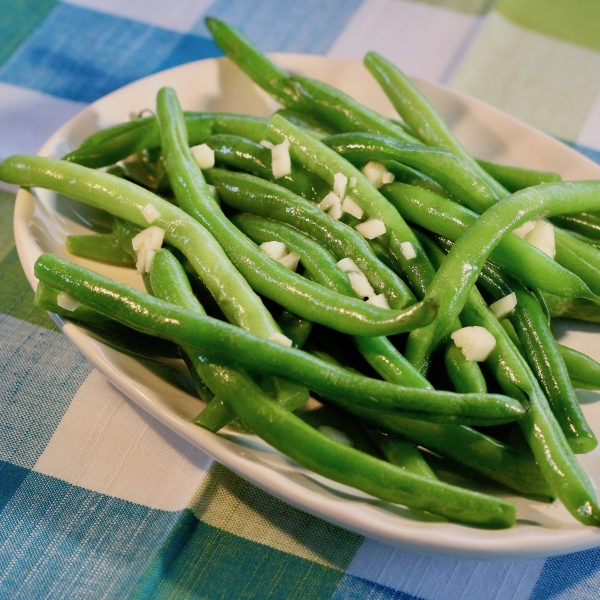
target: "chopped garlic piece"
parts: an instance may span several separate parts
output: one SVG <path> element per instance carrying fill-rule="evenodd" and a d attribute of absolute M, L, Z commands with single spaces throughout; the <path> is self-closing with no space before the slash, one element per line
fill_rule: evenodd
<path fill-rule="evenodd" d="M 517 304 L 517 299 L 516 295 L 513 291 L 512 293 L 491 304 L 490 308 L 497 318 L 500 320 L 512 313 Z"/>
<path fill-rule="evenodd" d="M 482 362 L 486 360 L 496 345 L 496 341 L 494 337 L 486 328 L 478 326 L 470 326 L 458 330 L 451 334 L 451 337 L 455 343 L 462 351 L 466 359 L 470 361 Z"/>
<path fill-rule="evenodd" d="M 339 197 L 333 192 L 329 192 L 322 200 L 317 206 L 320 210 L 326 211 L 332 207 L 336 202 L 339 202 Z"/>
<path fill-rule="evenodd" d="M 209 191 L 214 199 L 218 201 L 219 199 L 217 190 L 215 186 L 210 184 L 207 184 Z"/>
<path fill-rule="evenodd" d="M 287 249 L 284 243 L 277 241 L 269 241 L 261 244 L 260 247 L 263 252 L 268 256 L 273 259 L 277 261 L 284 257 L 287 253 Z"/>
<path fill-rule="evenodd" d="M 546 254 L 551 258 L 555 257 L 556 250 L 554 230 L 552 224 L 546 221 L 540 220 L 535 224 L 535 226 L 524 238 L 527 242 L 534 246 Z"/>
<path fill-rule="evenodd" d="M 132 240 L 132 249 L 137 252 L 143 248 L 157 250 L 162 246 L 164 235 L 164 230 L 155 226 L 151 226 L 137 234 Z"/>
<path fill-rule="evenodd" d="M 350 188 L 355 188 L 357 184 L 357 177 L 351 177 L 349 180 L 349 184 Z"/>
<path fill-rule="evenodd" d="M 342 204 L 339 200 L 339 197 L 338 200 L 332 205 L 327 214 L 331 217 L 336 220 L 338 220 L 342 217 L 343 213 Z"/>
<path fill-rule="evenodd" d="M 361 271 L 360 273 L 354 272 L 349 272 L 348 274 L 352 288 L 359 297 L 364 298 L 371 298 L 376 295 L 374 290 L 367 278 Z"/>
<path fill-rule="evenodd" d="M 358 205 L 350 196 L 346 196 L 342 204 L 342 210 L 347 213 L 359 219 L 363 218 L 364 212 Z"/>
<path fill-rule="evenodd" d="M 518 228 L 513 230 L 512 233 L 523 239 L 527 234 L 533 230 L 538 220 L 534 219 L 526 222 Z"/>
<path fill-rule="evenodd" d="M 146 256 L 147 252 L 145 248 L 143 248 L 137 252 L 136 266 L 136 270 L 137 274 L 142 275 L 145 271 L 146 260 Z"/>
<path fill-rule="evenodd" d="M 274 144 L 272 142 L 263 139 L 259 142 L 260 144 L 261 145 L 267 148 L 272 149 L 274 148 Z"/>
<path fill-rule="evenodd" d="M 382 220 L 376 219 L 371 219 L 359 224 L 354 228 L 366 239 L 370 240 L 380 236 L 386 233 L 385 225 Z"/>
<path fill-rule="evenodd" d="M 190 149 L 194 158 L 200 169 L 206 169 L 214 167 L 215 163 L 215 155 L 214 150 L 204 143 L 200 145 L 195 146 Z"/>
<path fill-rule="evenodd" d="M 354 445 L 352 441 L 346 433 L 332 427 L 324 425 L 318 427 L 318 431 L 324 435 L 339 443 L 352 447 Z"/>
<path fill-rule="evenodd" d="M 361 269 L 360 269 L 352 259 L 346 257 L 337 262 L 337 267 L 343 271 L 349 273 L 351 272 L 362 273 Z"/>
<path fill-rule="evenodd" d="M 142 210 L 142 214 L 149 224 L 153 223 L 156 220 L 161 216 L 159 212 L 152 204 L 148 203 Z"/>
<path fill-rule="evenodd" d="M 396 176 L 392 173 L 386 170 L 387 171 L 383 173 L 382 178 L 382 183 L 384 184 L 388 184 L 394 181 L 395 177 Z"/>
<path fill-rule="evenodd" d="M 277 260 L 279 262 L 291 270 L 295 271 L 298 265 L 301 256 L 294 252 L 291 252 Z"/>
<path fill-rule="evenodd" d="M 391 183 L 394 179 L 394 175 L 389 172 L 383 164 L 375 161 L 371 161 L 363 167 L 362 172 L 366 178 L 375 188 L 379 188 L 386 183 Z"/>
<path fill-rule="evenodd" d="M 406 260 L 410 260 L 415 259 L 417 255 L 415 250 L 411 242 L 402 242 L 400 245 L 402 254 Z"/>
<path fill-rule="evenodd" d="M 341 199 L 339 200 L 344 200 L 346 193 L 346 187 L 348 182 L 348 178 L 343 174 L 338 172 L 334 176 L 333 192 Z"/>
<path fill-rule="evenodd" d="M 149 273 L 151 269 L 152 263 L 154 259 L 156 251 L 152 250 L 146 250 L 146 252 L 144 270 L 147 273 Z"/>
<path fill-rule="evenodd" d="M 384 294 L 378 294 L 366 300 L 366 304 L 371 304 L 378 307 L 383 308 L 389 309 L 390 307 L 388 302 Z"/>
<path fill-rule="evenodd" d="M 275 332 L 268 338 L 270 342 L 271 341 L 286 347 L 292 347 L 292 340 L 283 334 L 279 332 Z"/>
<path fill-rule="evenodd" d="M 291 158 L 289 153 L 290 141 L 286 138 L 281 144 L 277 144 L 271 149 L 272 159 L 272 167 L 273 177 L 276 179 L 280 178 L 291 173 Z"/>
<path fill-rule="evenodd" d="M 57 305 L 65 310 L 72 312 L 78 307 L 80 306 L 80 302 L 75 300 L 66 294 L 61 293 L 57 295 Z"/>

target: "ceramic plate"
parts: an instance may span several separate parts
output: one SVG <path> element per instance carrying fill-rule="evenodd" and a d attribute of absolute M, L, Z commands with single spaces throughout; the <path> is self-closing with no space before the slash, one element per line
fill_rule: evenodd
<path fill-rule="evenodd" d="M 102 344 L 76 326 L 56 319 L 62 330 L 95 367 L 101 371 L 120 390 L 163 423 L 245 479 L 294 506 L 340 526 L 372 538 L 426 552 L 476 558 L 522 558 L 558 554 L 600 546 L 600 530 L 583 527 L 571 517 L 560 503 L 547 505 L 507 495 L 518 504 L 518 523 L 513 529 L 500 531 L 483 530 L 455 524 L 421 521 L 399 506 L 378 500 L 302 470 L 259 439 L 231 431 L 217 436 L 189 423 L 204 405 L 179 385 L 186 377 L 175 368 L 170 382 L 152 368 Z M 156 91 L 163 86 L 175 87 L 184 109 L 234 111 L 269 117 L 275 107 L 272 101 L 225 58 L 187 64 L 137 81 L 95 102 L 58 130 L 39 151 L 44 156 L 62 156 L 96 130 L 130 119 L 130 114 L 154 108 Z M 559 172 L 566 179 L 600 178 L 600 167 L 566 146 L 483 103 L 435 84 L 416 82 L 449 122 L 454 132 L 475 156 L 499 162 Z M 140 279 L 131 270 L 99 264 L 69 256 L 64 244 L 67 235 L 85 233 L 90 208 L 42 189 L 32 194 L 23 190 L 18 193 L 15 217 L 15 235 L 20 259 L 31 286 L 36 286 L 33 270 L 34 261 L 44 252 L 53 252 L 120 281 L 142 288 Z M 391 117 L 395 112 L 361 64 L 313 56 L 275 55 L 276 63 L 292 71 L 331 83 L 354 96 L 357 100 Z M 558 324 L 558 334 L 564 342 L 600 360 L 597 328 L 571 322 Z M 585 415 L 600 435 L 600 406 L 594 393 L 581 394 Z M 595 485 L 600 479 L 599 451 L 580 457 Z"/>

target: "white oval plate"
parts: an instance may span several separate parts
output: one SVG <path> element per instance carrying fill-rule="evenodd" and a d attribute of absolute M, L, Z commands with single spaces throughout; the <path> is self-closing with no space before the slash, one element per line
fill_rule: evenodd
<path fill-rule="evenodd" d="M 204 405 L 136 360 L 105 346 L 76 326 L 56 319 L 65 334 L 97 369 L 130 398 L 177 433 L 249 481 L 290 504 L 340 526 L 369 537 L 422 551 L 482 559 L 521 558 L 560 554 L 600 546 L 600 530 L 582 526 L 571 517 L 560 503 L 547 505 L 507 495 L 518 504 L 518 524 L 510 530 L 488 531 L 450 523 L 420 521 L 399 506 L 384 502 L 301 470 L 273 449 L 252 436 L 229 433 L 217 436 L 189 423 Z M 156 93 L 161 86 L 174 87 L 185 110 L 224 110 L 269 116 L 276 105 L 225 58 L 190 63 L 137 81 L 93 103 L 57 131 L 40 150 L 41 155 L 62 156 L 96 130 L 130 119 L 130 114 L 154 107 Z M 459 138 L 474 155 L 499 162 L 560 172 L 565 179 L 600 178 L 600 167 L 559 142 L 489 106 L 435 84 L 418 82 L 419 86 L 444 115 Z M 31 286 L 37 286 L 32 267 L 40 254 L 51 251 L 113 278 L 142 288 L 141 281 L 131 270 L 103 265 L 70 256 L 64 246 L 66 235 L 85 233 L 86 207 L 42 189 L 32 194 L 22 189 L 18 194 L 15 215 L 15 235 L 20 259 Z M 280 55 L 273 57 L 282 66 L 294 72 L 326 81 L 353 95 L 359 101 L 391 117 L 395 114 L 381 91 L 361 64 L 313 56 Z M 600 360 L 597 328 L 571 323 L 561 329 L 562 340 Z M 594 429 L 600 434 L 600 408 L 594 393 L 587 393 L 584 411 Z M 595 484 L 600 480 L 599 451 L 580 458 Z"/>

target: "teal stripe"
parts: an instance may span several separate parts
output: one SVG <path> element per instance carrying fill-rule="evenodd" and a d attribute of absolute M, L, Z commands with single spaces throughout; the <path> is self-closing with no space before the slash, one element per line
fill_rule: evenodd
<path fill-rule="evenodd" d="M 0 66 L 8 59 L 18 47 L 44 20 L 50 11 L 58 4 L 57 0 L 10 0 L 2 2 L 1 6 L 0 31 Z"/>
<path fill-rule="evenodd" d="M 308 598 L 315 600 L 330 599 L 343 575 L 339 570 L 326 567 L 315 563 L 236 536 L 199 521 L 188 542 L 163 576 L 152 598 L 158 600 L 162 599 L 217 598 L 280 598 L 304 600 Z"/>

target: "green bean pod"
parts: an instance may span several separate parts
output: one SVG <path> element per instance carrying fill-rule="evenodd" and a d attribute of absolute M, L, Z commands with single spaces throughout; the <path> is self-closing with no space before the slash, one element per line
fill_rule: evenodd
<path fill-rule="evenodd" d="M 480 159 L 476 160 L 480 167 L 503 186 L 508 192 L 513 193 L 522 189 L 545 183 L 552 183 L 562 181 L 562 177 L 557 173 L 517 167 L 487 161 Z"/>
<path fill-rule="evenodd" d="M 280 142 L 287 138 L 290 142 L 290 153 L 292 158 L 333 186 L 335 174 L 341 173 L 349 179 L 356 177 L 356 186 L 348 191 L 353 199 L 363 210 L 368 218 L 382 220 L 386 227 L 386 233 L 382 236 L 394 257 L 406 275 L 417 295 L 423 295 L 433 275 L 433 270 L 425 253 L 415 235 L 395 209 L 366 179 L 361 172 L 335 152 L 322 143 L 314 139 L 278 115 L 274 115 L 269 126 L 268 135 L 273 141 Z M 402 242 L 410 242 L 417 256 L 411 259 L 405 257 L 401 247 Z"/>
<path fill-rule="evenodd" d="M 507 333 L 487 306 L 477 289 L 472 287 L 468 295 L 468 301 L 462 314 L 466 324 L 485 327 L 496 339 L 496 345 L 487 360 L 487 364 L 493 371 L 505 393 L 518 397 L 524 393 L 529 400 L 530 406 L 529 410 L 519 424 L 541 470 L 556 496 L 562 501 L 572 515 L 584 524 L 600 526 L 600 511 L 592 484 L 574 455 L 559 425 L 556 420 L 538 383 L 524 359 L 512 343 Z"/>
<path fill-rule="evenodd" d="M 135 263 L 131 256 L 123 250 L 118 240 L 114 234 L 85 235 L 68 235 L 66 242 L 66 248 L 69 253 L 77 256 L 101 262 L 115 265 L 133 267 Z"/>
<path fill-rule="evenodd" d="M 491 207 L 472 224 L 453 246 L 428 289 L 426 297 L 430 294 L 440 297 L 440 312 L 433 323 L 409 335 L 406 352 L 408 359 L 419 368 L 426 368 L 431 352 L 450 332 L 452 324 L 462 309 L 471 288 L 477 279 L 486 260 L 504 236 L 525 222 L 541 214 L 552 215 L 567 211 L 594 209 L 600 207 L 600 181 L 582 181 L 546 184 L 518 192 Z"/>
<path fill-rule="evenodd" d="M 547 321 L 536 299 L 519 284 L 510 285 L 517 297 L 517 305 L 513 314 L 509 318 L 513 324 L 525 351 L 526 357 L 538 379 L 554 414 L 574 452 L 579 453 L 591 452 L 597 445 L 597 441 L 582 412 L 569 378 L 569 373 Z"/>
<path fill-rule="evenodd" d="M 585 389 L 591 389 L 596 390 L 600 389 L 600 363 L 585 354 L 563 345 L 558 344 L 558 348 L 566 365 L 568 372 L 574 387 L 579 387 Z"/>
<path fill-rule="evenodd" d="M 490 255 L 490 259 L 526 284 L 560 296 L 571 297 L 590 297 L 592 292 L 581 278 L 556 262 L 547 255 L 515 235 L 506 235 Z M 405 219 L 454 242 L 478 219 L 479 215 L 462 206 L 422 189 L 395 182 L 381 187 L 381 192 L 397 209 Z"/>
<path fill-rule="evenodd" d="M 480 176 L 464 159 L 448 151 L 420 145 L 402 143 L 390 137 L 365 133 L 344 133 L 325 138 L 321 141 L 356 166 L 361 166 L 370 161 L 396 161 L 414 168 L 430 177 L 456 197 L 464 205 L 478 213 L 482 212 L 497 200 L 485 181 Z"/>
<path fill-rule="evenodd" d="M 444 516 L 457 521 L 499 528 L 512 526 L 515 519 L 515 508 L 513 504 L 499 499 L 446 484 L 430 478 L 412 473 L 337 442 L 321 434 L 276 403 L 266 398 L 250 378 L 237 371 L 235 378 L 229 370 L 221 373 L 214 369 L 209 373 L 202 373 L 211 386 L 219 390 L 219 394 L 250 429 L 271 445 L 287 455 L 301 465 L 321 475 L 359 489 L 382 499 Z"/>
<path fill-rule="evenodd" d="M 521 418 L 525 411 L 514 399 L 492 394 L 457 394 L 439 391 L 410 389 L 353 374 L 323 362 L 303 352 L 258 337 L 238 327 L 177 307 L 47 253 L 36 261 L 34 272 L 38 279 L 67 294 L 75 300 L 137 330 L 195 348 L 212 360 L 256 372 L 280 376 L 304 385 L 353 412 L 352 407 L 370 407 L 379 414 L 393 415 L 399 412 L 412 417 L 462 423 L 498 424 Z"/>
<path fill-rule="evenodd" d="M 277 67 L 268 59 L 264 55 L 252 41 L 240 31 L 220 20 L 210 17 L 205 19 L 206 25 L 216 43 L 232 62 L 242 69 L 253 81 L 286 107 L 291 108 L 298 108 L 297 93 L 288 83 L 288 77 L 286 73 Z"/>
<path fill-rule="evenodd" d="M 217 165 L 244 171 L 269 181 L 274 181 L 272 169 L 272 154 L 270 149 L 247 139 L 231 135 L 213 135 L 206 140 L 207 145 L 215 151 L 215 160 Z M 290 174 L 280 177 L 277 181 L 278 185 L 286 188 L 298 195 L 313 201 L 319 201 L 331 190 L 324 181 L 303 168 L 294 164 Z"/>
<path fill-rule="evenodd" d="M 413 136 L 407 133 L 404 129 L 378 113 L 362 105 L 340 90 L 326 83 L 300 76 L 293 76 L 287 79 L 289 85 L 294 89 L 301 109 L 323 121 L 339 131 L 365 131 L 377 134 L 387 135 L 406 143 L 420 143 Z"/>
<path fill-rule="evenodd" d="M 152 116 L 123 123 L 98 131 L 86 139 L 78 149 L 66 155 L 65 160 L 93 168 L 98 168 L 111 165 L 141 151 L 160 147 L 160 137 L 156 117 Z M 211 135 L 234 133 L 258 142 L 264 138 L 267 121 L 253 116 L 219 112 L 209 113 L 185 112 L 184 117 L 191 146 L 201 144 Z"/>
<path fill-rule="evenodd" d="M 149 225 L 141 210 L 150 203 L 162 216 L 154 224 L 165 230 L 165 240 L 183 252 L 202 278 L 213 278 L 206 284 L 217 299 L 222 293 L 223 287 L 219 279 L 223 274 L 221 265 L 230 263 L 220 244 L 194 219 L 176 207 L 140 187 L 110 175 L 71 163 L 43 157 L 22 155 L 11 157 L 0 164 L 0 179 L 29 187 L 45 187 L 100 208 L 143 227 Z M 361 301 L 341 296 L 307 280 L 264 256 L 249 240 L 245 248 L 240 248 L 238 235 L 227 231 L 231 255 L 241 252 L 236 258 L 235 265 L 244 270 L 266 296 L 270 296 L 292 312 L 349 333 L 361 335 L 389 335 L 409 330 L 431 320 L 436 312 L 437 301 L 414 305 L 404 312 L 392 311 L 368 305 Z M 207 253 L 209 249 L 215 253 L 214 274 L 207 273 L 205 267 L 199 264 L 198 257 Z M 229 312 L 233 319 L 237 313 L 237 304 L 232 299 Z M 244 312 L 243 319 L 255 319 L 252 315 Z M 236 229 L 228 222 L 227 228 Z"/>
<path fill-rule="evenodd" d="M 364 59 L 364 64 L 382 87 L 384 91 L 404 121 L 418 134 L 419 138 L 427 145 L 448 150 L 459 156 L 472 165 L 479 173 L 496 195 L 498 199 L 506 195 L 506 191 L 495 179 L 482 169 L 454 136 L 443 119 L 429 102 L 397 67 L 375 52 L 368 52 Z"/>
<path fill-rule="evenodd" d="M 580 234 L 585 236 L 598 242 L 600 239 L 600 216 L 598 215 L 581 213 L 579 214 L 571 214 L 554 217 L 552 221 L 556 225 Z"/>
<path fill-rule="evenodd" d="M 413 294 L 403 281 L 391 270 L 381 263 L 372 251 L 367 242 L 356 230 L 324 213 L 314 204 L 277 185 L 252 176 L 213 168 L 207 175 L 208 180 L 216 187 L 222 201 L 235 209 L 284 222 L 305 233 L 323 245 L 335 255 L 338 260 L 348 257 L 352 259 L 364 273 L 375 290 L 379 293 L 384 293 L 391 308 L 400 309 L 415 301 Z"/>

